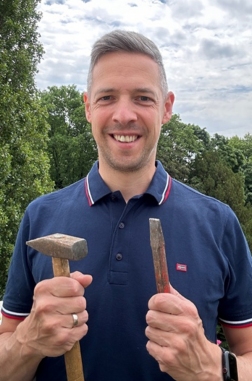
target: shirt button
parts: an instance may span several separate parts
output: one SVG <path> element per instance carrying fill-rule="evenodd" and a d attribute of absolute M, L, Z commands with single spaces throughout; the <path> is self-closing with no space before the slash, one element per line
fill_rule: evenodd
<path fill-rule="evenodd" d="M 126 226 L 125 225 L 122 221 L 119 225 L 119 228 L 122 229 Z"/>
<path fill-rule="evenodd" d="M 121 253 L 117 253 L 119 254 L 116 254 L 116 260 L 121 261 L 123 257 Z"/>

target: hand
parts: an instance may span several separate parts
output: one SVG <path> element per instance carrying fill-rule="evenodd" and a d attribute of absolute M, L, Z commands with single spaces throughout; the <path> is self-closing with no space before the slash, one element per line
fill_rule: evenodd
<path fill-rule="evenodd" d="M 92 281 L 91 275 L 84 275 L 79 272 L 71 273 L 71 278 L 65 277 L 57 277 L 42 281 L 36 285 L 34 292 L 34 299 L 32 308 L 29 316 L 21 323 L 17 326 L 17 340 L 21 343 L 23 348 L 42 358 L 46 356 L 53 357 L 61 355 L 70 350 L 76 341 L 80 340 L 87 332 L 88 328 L 86 323 L 88 319 L 88 314 L 86 310 L 86 301 L 84 297 L 84 288 L 88 286 Z M 78 318 L 78 325 L 73 328 L 73 313 L 77 314 Z"/>
<path fill-rule="evenodd" d="M 147 325 L 146 334 L 149 340 L 147 343 L 147 350 L 159 363 L 160 370 L 167 373 L 177 381 L 206 381 L 204 380 L 218 381 L 222 380 L 221 365 L 221 351 L 219 347 L 206 339 L 202 323 L 195 305 L 181 295 L 171 286 L 171 294 L 155 294 L 149 301 L 149 310 L 146 316 Z"/>

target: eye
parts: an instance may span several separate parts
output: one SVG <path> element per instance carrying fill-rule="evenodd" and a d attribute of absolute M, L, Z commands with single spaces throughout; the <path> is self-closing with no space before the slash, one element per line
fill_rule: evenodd
<path fill-rule="evenodd" d="M 136 97 L 136 101 L 143 104 L 153 104 L 154 101 L 153 98 L 149 97 L 145 95 L 140 95 Z"/>
<path fill-rule="evenodd" d="M 101 101 L 106 101 L 111 100 L 111 96 L 109 95 L 107 95 L 102 97 L 98 100 Z"/>
<path fill-rule="evenodd" d="M 145 96 L 141 96 L 138 98 L 142 101 L 146 102 L 147 101 L 151 101 L 151 99 L 149 97 Z"/>

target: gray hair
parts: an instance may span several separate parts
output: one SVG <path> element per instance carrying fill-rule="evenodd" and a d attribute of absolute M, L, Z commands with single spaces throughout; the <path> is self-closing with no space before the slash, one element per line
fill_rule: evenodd
<path fill-rule="evenodd" d="M 132 31 L 116 30 L 106 34 L 98 40 L 97 40 L 93 46 L 91 54 L 91 60 L 87 80 L 87 88 L 89 95 L 91 91 L 93 70 L 96 64 L 100 58 L 104 55 L 108 53 L 121 51 L 126 52 L 141 53 L 146 55 L 153 59 L 157 63 L 159 67 L 160 75 L 160 83 L 163 95 L 166 96 L 168 89 L 167 81 L 165 71 L 161 54 L 155 43 L 143 35 Z"/>

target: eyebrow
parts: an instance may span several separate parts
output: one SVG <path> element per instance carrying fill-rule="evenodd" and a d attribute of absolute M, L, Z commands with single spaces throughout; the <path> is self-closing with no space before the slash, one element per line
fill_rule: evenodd
<path fill-rule="evenodd" d="M 155 92 L 151 89 L 147 87 L 142 87 L 138 88 L 134 88 L 133 91 L 134 92 L 148 94 L 150 94 L 155 97 L 157 96 L 156 92 Z M 118 91 L 114 88 L 102 88 L 98 90 L 97 91 L 94 95 L 96 96 L 100 94 L 105 94 Z"/>
<path fill-rule="evenodd" d="M 113 88 L 100 88 L 102 89 L 98 89 L 95 93 L 94 96 L 96 96 L 100 94 L 103 94 L 106 93 L 104 94 L 108 93 L 113 92 L 116 90 Z"/>

